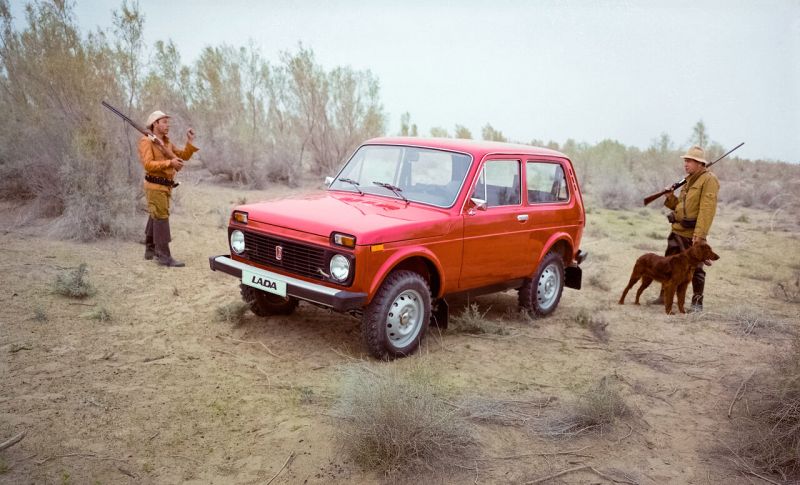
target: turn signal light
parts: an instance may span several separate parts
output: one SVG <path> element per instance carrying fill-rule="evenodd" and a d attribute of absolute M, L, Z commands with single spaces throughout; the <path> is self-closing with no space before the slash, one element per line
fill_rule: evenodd
<path fill-rule="evenodd" d="M 248 214 L 245 212 L 238 211 L 234 211 L 233 214 L 233 219 L 237 222 L 243 224 L 247 224 L 248 220 Z"/>
<path fill-rule="evenodd" d="M 345 234 L 337 233 L 333 233 L 331 237 L 333 244 L 350 248 L 354 248 L 356 240 L 355 236 Z"/>

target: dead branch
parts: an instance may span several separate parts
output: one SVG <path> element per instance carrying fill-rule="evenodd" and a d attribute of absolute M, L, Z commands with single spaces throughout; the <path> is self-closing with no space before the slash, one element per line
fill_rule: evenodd
<path fill-rule="evenodd" d="M 581 457 L 594 457 L 591 455 L 587 455 L 579 453 L 591 446 L 586 446 L 576 450 L 570 450 L 558 452 L 544 453 L 529 453 L 516 455 L 497 457 L 493 457 L 481 458 L 477 459 L 481 461 L 500 460 L 507 460 L 525 458 L 533 456 L 548 456 L 571 455 Z"/>
<path fill-rule="evenodd" d="M 287 459 L 283 465 L 278 471 L 266 484 L 266 485 L 270 485 L 274 480 L 283 470 L 294 456 L 295 455 L 294 451 L 292 451 L 287 458 Z"/>
<path fill-rule="evenodd" d="M 281 359 L 283 358 L 276 354 L 267 347 L 263 342 L 257 341 L 245 341 L 219 335 L 218 334 L 217 338 L 229 340 L 233 342 L 254 345 L 260 345 L 264 350 L 275 358 Z"/>
<path fill-rule="evenodd" d="M 746 379 L 744 379 L 737 390 L 731 403 L 728 410 L 727 416 L 729 419 L 731 418 L 732 410 L 739 397 L 740 394 L 746 384 L 753 376 L 755 372 L 755 369 L 753 369 Z"/>
<path fill-rule="evenodd" d="M 582 466 L 569 469 L 544 477 L 532 481 L 526 482 L 526 485 L 533 484 L 538 484 L 563 475 L 577 471 L 586 470 L 590 471 L 604 479 L 617 483 L 621 483 L 631 485 L 638 485 L 638 482 L 634 482 L 618 479 L 600 472 L 596 469 L 589 465 L 584 465 Z"/>
<path fill-rule="evenodd" d="M 24 431 L 4 442 L 0 444 L 0 451 L 4 450 L 11 447 L 19 442 L 26 436 L 27 430 Z"/>

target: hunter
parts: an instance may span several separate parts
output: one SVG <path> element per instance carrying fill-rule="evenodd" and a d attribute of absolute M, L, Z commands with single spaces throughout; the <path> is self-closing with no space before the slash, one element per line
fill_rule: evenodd
<path fill-rule="evenodd" d="M 146 126 L 156 137 L 155 142 L 146 136 L 142 136 L 138 143 L 139 156 L 145 171 L 144 191 L 146 197 L 149 216 L 145 231 L 146 239 L 145 260 L 151 260 L 155 257 L 157 264 L 169 267 L 184 267 L 184 263 L 174 259 L 171 255 L 169 245 L 171 238 L 169 219 L 170 198 L 172 189 L 178 185 L 174 180 L 176 173 L 182 169 L 185 162 L 199 149 L 192 145 L 195 136 L 192 127 L 187 130 L 187 142 L 182 150 L 173 145 L 168 137 L 170 126 L 170 116 L 161 111 L 155 111 L 147 117 Z"/>
<path fill-rule="evenodd" d="M 693 145 L 682 157 L 686 174 L 686 183 L 678 196 L 668 192 L 664 205 L 673 211 L 667 217 L 672 224 L 665 255 L 669 256 L 680 252 L 697 242 L 706 240 L 716 212 L 719 189 L 719 182 L 716 176 L 706 168 L 707 163 L 703 148 Z M 691 312 L 699 312 L 703 311 L 703 296 L 706 276 L 704 265 L 711 266 L 711 261 L 705 261 L 697 265 L 692 280 L 693 295 L 691 302 Z M 663 289 L 658 298 L 650 303 L 663 304 Z M 671 190 L 670 186 L 664 190 Z"/>

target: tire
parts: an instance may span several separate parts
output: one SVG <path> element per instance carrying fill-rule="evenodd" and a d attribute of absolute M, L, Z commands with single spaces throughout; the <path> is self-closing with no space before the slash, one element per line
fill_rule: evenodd
<path fill-rule="evenodd" d="M 551 251 L 544 257 L 532 278 L 526 278 L 524 284 L 519 290 L 519 306 L 529 311 L 536 316 L 546 316 L 552 313 L 558 305 L 564 288 L 564 264 L 561 254 Z"/>
<path fill-rule="evenodd" d="M 289 296 L 284 298 L 280 296 L 264 292 L 246 285 L 240 285 L 242 298 L 250 306 L 250 310 L 256 315 L 262 317 L 277 315 L 291 315 L 297 307 L 299 302 L 297 298 Z"/>
<path fill-rule="evenodd" d="M 361 325 L 362 341 L 371 355 L 377 359 L 388 360 L 409 355 L 417 349 L 428 328 L 431 312 L 431 300 L 430 289 L 425 279 L 414 271 L 400 270 L 389 274 L 368 306 L 364 309 Z"/>

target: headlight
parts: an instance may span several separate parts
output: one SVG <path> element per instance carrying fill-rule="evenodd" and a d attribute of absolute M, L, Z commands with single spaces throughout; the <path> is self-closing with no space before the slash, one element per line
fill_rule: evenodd
<path fill-rule="evenodd" d="M 231 232 L 230 241 L 230 245 L 232 250 L 237 254 L 242 254 L 245 250 L 245 240 L 243 232 L 239 230 L 235 230 Z"/>
<path fill-rule="evenodd" d="M 350 269 L 350 263 L 349 259 L 342 255 L 338 254 L 331 258 L 329 267 L 331 276 L 336 280 L 341 282 L 345 281 L 349 277 Z"/>

